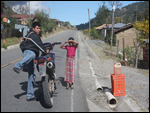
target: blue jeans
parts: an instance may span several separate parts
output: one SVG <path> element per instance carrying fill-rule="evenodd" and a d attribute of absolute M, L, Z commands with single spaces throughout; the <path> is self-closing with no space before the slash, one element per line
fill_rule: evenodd
<path fill-rule="evenodd" d="M 23 54 L 23 59 L 17 63 L 16 63 L 15 67 L 20 68 L 18 69 L 22 69 L 24 66 L 28 66 L 28 78 L 27 93 L 27 98 L 29 98 L 27 99 L 32 98 L 36 96 L 34 94 L 33 83 L 35 80 L 36 75 L 35 74 L 35 69 L 33 61 L 34 60 L 36 56 L 34 52 L 30 50 L 25 50 Z"/>

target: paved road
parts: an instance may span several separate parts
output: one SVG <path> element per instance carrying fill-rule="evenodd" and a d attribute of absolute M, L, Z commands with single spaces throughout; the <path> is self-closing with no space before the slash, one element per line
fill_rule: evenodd
<path fill-rule="evenodd" d="M 59 46 L 55 46 L 57 47 L 53 49 L 56 55 L 56 73 L 59 80 L 57 85 L 57 89 L 54 95 L 54 105 L 53 107 L 49 109 L 44 106 L 42 99 L 39 99 L 39 101 L 35 101 L 27 102 L 26 99 L 27 79 L 28 75 L 24 72 L 21 72 L 18 76 L 13 70 L 13 68 L 16 62 L 10 64 L 2 68 L 1 69 L 1 111 L 4 112 L 85 112 L 89 111 L 86 101 L 85 93 L 84 93 L 80 83 L 79 77 L 78 66 L 78 56 L 79 52 L 77 48 L 76 57 L 76 72 L 74 89 L 72 90 L 66 90 L 66 85 L 64 81 L 65 69 L 66 51 L 62 49 L 61 50 Z M 18 47 L 10 49 L 1 52 L 1 66 L 2 66 L 22 57 L 22 55 L 21 51 Z M 53 42 L 58 41 L 62 42 L 66 41 L 69 37 L 73 37 L 78 41 L 79 32 L 77 31 L 65 31 L 49 38 L 44 39 L 43 42 Z M 39 96 L 40 88 L 37 86 L 34 87 L 36 97 L 37 96 Z M 36 76 L 36 81 L 39 82 L 41 78 L 40 77 L 36 71 L 37 78 Z"/>

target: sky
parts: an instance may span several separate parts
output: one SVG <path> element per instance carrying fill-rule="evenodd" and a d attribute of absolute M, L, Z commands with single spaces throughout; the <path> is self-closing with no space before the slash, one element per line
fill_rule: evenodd
<path fill-rule="evenodd" d="M 40 9 L 38 10 L 44 9 L 47 14 L 49 14 L 49 17 L 53 19 L 57 19 L 61 21 L 67 22 L 71 22 L 69 23 L 74 26 L 77 25 L 87 23 L 89 19 L 88 14 L 88 10 L 89 8 L 90 15 L 90 19 L 95 18 L 95 14 L 98 10 L 103 4 L 103 2 L 101 1 L 30 1 L 30 14 L 33 14 L 36 9 Z M 120 8 L 139 1 L 120 1 L 121 4 L 122 2 L 122 6 Z M 18 2 L 16 1 L 15 7 L 19 6 L 19 4 L 26 5 L 26 6 L 29 5 L 28 1 L 22 1 Z M 112 6 L 110 5 L 110 1 L 105 1 L 105 3 L 106 7 L 110 10 L 112 10 Z"/>

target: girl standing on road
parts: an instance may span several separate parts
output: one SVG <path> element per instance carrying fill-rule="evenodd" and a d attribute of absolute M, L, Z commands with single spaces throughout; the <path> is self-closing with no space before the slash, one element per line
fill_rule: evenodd
<path fill-rule="evenodd" d="M 78 46 L 78 42 L 74 41 L 74 38 L 70 37 L 67 42 L 66 40 L 65 43 L 63 43 L 60 47 L 60 48 L 65 49 L 67 50 L 67 54 L 66 65 L 66 73 L 65 80 L 67 83 L 66 89 L 69 89 L 69 83 L 71 83 L 71 89 L 73 89 L 74 80 L 75 72 L 75 57 L 74 59 L 75 55 L 76 49 Z M 69 43 L 69 45 L 63 46 L 67 43 Z"/>

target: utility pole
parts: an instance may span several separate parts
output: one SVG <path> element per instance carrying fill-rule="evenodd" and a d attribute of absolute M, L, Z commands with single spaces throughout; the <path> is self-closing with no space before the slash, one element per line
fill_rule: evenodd
<path fill-rule="evenodd" d="M 121 23 L 123 23 L 122 15 L 122 11 L 123 11 L 121 8 Z"/>
<path fill-rule="evenodd" d="M 114 23 L 114 18 L 115 6 L 114 2 L 113 0 L 113 4 L 112 15 L 112 28 L 111 35 L 111 39 L 110 50 L 112 47 L 112 43 L 113 35 Z"/>
<path fill-rule="evenodd" d="M 30 18 L 30 1 L 28 1 L 29 7 L 28 5 L 29 9 L 29 13 L 28 18 L 29 16 L 28 20 L 29 22 Z"/>
<path fill-rule="evenodd" d="M 89 38 L 91 41 L 91 35 L 90 34 L 91 29 L 90 25 L 91 27 L 90 22 L 90 14 L 89 9 L 88 7 L 88 11 L 89 21 Z"/>
<path fill-rule="evenodd" d="M 30 0 L 29 2 L 29 20 L 30 18 Z"/>

